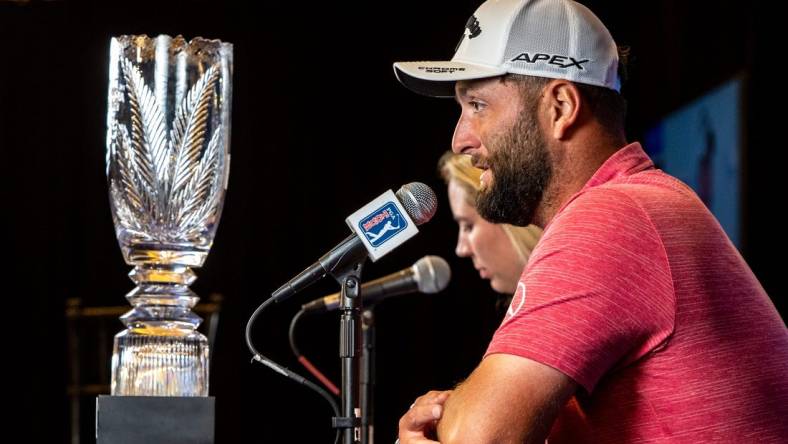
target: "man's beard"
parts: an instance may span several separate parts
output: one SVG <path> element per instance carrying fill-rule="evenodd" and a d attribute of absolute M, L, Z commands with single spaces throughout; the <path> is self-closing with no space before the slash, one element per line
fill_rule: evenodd
<path fill-rule="evenodd" d="M 526 226 L 533 222 L 536 211 L 544 196 L 545 190 L 552 176 L 552 167 L 550 161 L 550 156 L 533 110 L 524 110 L 511 128 L 488 144 L 490 155 L 485 161 L 493 176 L 492 183 L 480 190 L 476 203 L 478 213 L 486 220 L 495 223 L 506 223 L 518 226 Z"/>

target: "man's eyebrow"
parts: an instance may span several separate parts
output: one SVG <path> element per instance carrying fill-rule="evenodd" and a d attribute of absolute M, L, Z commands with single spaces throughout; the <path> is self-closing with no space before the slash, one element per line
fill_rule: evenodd
<path fill-rule="evenodd" d="M 457 87 L 457 92 L 455 93 L 454 98 L 457 103 L 460 103 L 460 97 L 466 96 L 469 88 L 467 86 Z"/>

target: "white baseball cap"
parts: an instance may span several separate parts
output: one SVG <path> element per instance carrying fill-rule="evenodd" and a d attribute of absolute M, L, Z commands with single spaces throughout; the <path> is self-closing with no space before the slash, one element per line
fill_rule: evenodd
<path fill-rule="evenodd" d="M 398 62 L 394 64 L 395 75 L 404 86 L 420 94 L 436 97 L 453 97 L 455 81 L 488 78 L 511 73 L 561 79 L 608 88 L 620 92 L 619 63 L 617 46 L 604 24 L 585 6 L 570 0 L 488 0 L 480 6 L 466 24 L 463 36 L 451 61 Z"/>

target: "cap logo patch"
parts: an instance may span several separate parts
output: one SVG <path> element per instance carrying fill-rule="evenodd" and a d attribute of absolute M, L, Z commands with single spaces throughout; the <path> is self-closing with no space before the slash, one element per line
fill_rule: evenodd
<path fill-rule="evenodd" d="M 479 20 L 473 15 L 466 21 L 465 29 L 460 39 L 455 47 L 455 53 L 463 41 L 466 35 L 471 39 L 477 37 L 481 34 L 482 30 L 480 26 Z"/>
<path fill-rule="evenodd" d="M 481 34 L 482 30 L 480 26 L 479 21 L 473 14 L 467 21 L 465 26 L 468 32 L 467 33 L 470 39 L 477 37 Z"/>
<path fill-rule="evenodd" d="M 530 54 L 525 52 L 520 54 L 511 60 L 513 62 L 524 62 L 532 64 L 541 62 L 557 66 L 561 68 L 566 69 L 573 67 L 577 68 L 579 70 L 584 70 L 582 64 L 589 62 L 589 59 L 577 60 L 571 57 L 567 56 L 538 53 Z"/>

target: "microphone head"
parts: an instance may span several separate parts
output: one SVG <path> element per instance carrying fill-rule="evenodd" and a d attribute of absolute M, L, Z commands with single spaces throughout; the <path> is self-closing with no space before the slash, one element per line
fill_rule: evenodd
<path fill-rule="evenodd" d="M 428 255 L 417 261 L 412 267 L 417 285 L 420 292 L 430 294 L 439 292 L 446 288 L 451 278 L 451 272 L 449 264 L 441 257 Z"/>
<path fill-rule="evenodd" d="M 413 221 L 418 225 L 428 222 L 434 215 L 437 209 L 437 197 L 434 191 L 428 186 L 419 182 L 412 182 L 402 186 L 395 194 Z"/>

